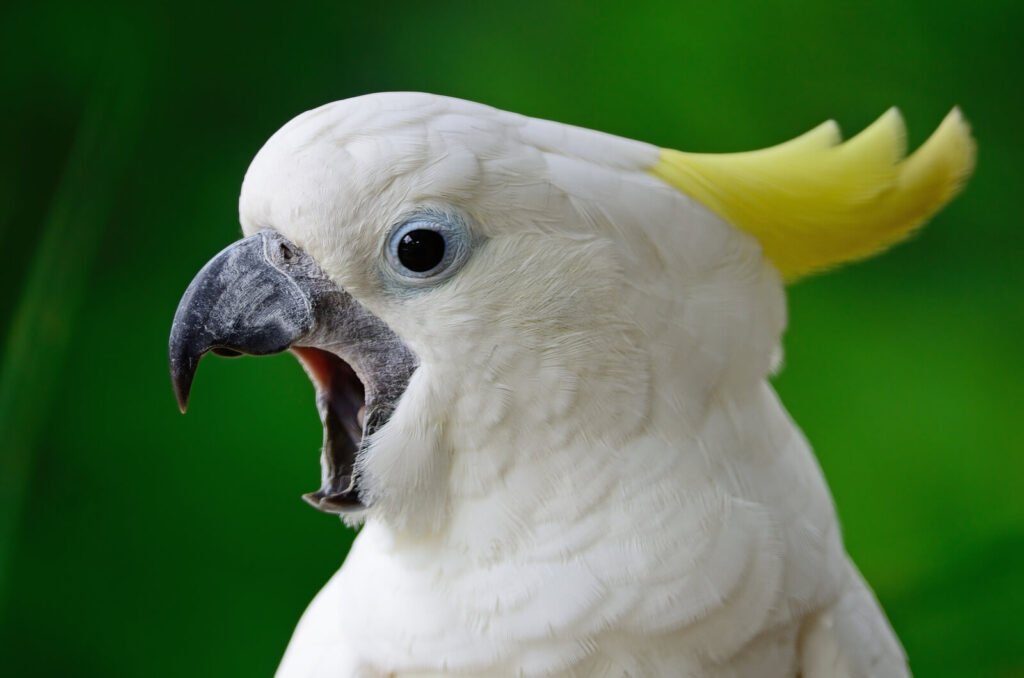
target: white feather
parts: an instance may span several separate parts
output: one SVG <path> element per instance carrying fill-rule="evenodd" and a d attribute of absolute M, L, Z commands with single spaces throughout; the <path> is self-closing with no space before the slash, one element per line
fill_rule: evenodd
<path fill-rule="evenodd" d="M 488 675 L 791 677 L 906 676 L 905 661 L 884 617 L 845 555 L 829 493 L 810 449 L 765 380 L 776 362 L 786 318 L 782 284 L 753 239 L 649 174 L 659 150 L 649 145 L 428 94 L 382 94 L 334 103 L 295 118 L 266 144 L 248 171 L 239 206 L 246 233 L 273 227 L 307 250 L 335 280 L 403 337 L 422 362 L 389 424 L 380 430 L 360 468 L 375 501 L 345 565 L 310 604 L 278 672 L 281 677 Z M 460 272 L 444 285 L 414 294 L 397 294 L 381 282 L 381 244 L 389 228 L 423 204 L 462 211 L 483 243 Z"/>

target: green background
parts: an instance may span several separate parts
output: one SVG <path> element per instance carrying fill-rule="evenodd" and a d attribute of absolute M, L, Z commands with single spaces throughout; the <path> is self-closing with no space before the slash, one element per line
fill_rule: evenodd
<path fill-rule="evenodd" d="M 291 357 L 204 361 L 188 417 L 176 412 L 167 376 L 165 343 L 176 302 L 200 264 L 239 235 L 235 200 L 246 165 L 267 137 L 290 117 L 322 103 L 372 91 L 412 89 L 447 94 L 688 150 L 746 150 L 790 138 L 833 116 L 852 134 L 894 104 L 905 112 L 912 147 L 922 142 L 952 105 L 961 105 L 980 142 L 979 166 L 967 190 L 914 241 L 879 258 L 793 286 L 785 370 L 775 383 L 813 443 L 836 496 L 849 549 L 886 607 L 919 676 L 1024 676 L 1024 458 L 1021 453 L 1022 246 L 1024 6 L 1019 2 L 749 2 L 284 3 L 277 5 L 201 3 L 7 2 L 0 11 L 0 365 L 0 672 L 10 676 L 247 676 L 270 675 L 304 606 L 342 560 L 352 532 L 301 503 L 299 494 L 317 487 L 320 428 L 309 383 Z"/>

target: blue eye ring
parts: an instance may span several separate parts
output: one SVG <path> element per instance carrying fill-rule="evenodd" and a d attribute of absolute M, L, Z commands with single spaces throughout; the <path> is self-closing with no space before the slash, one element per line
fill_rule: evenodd
<path fill-rule="evenodd" d="M 391 272 L 404 281 L 419 284 L 435 283 L 448 278 L 458 270 L 468 256 L 470 248 L 470 234 L 465 222 L 460 216 L 444 212 L 431 211 L 416 214 L 393 228 L 386 241 L 385 256 Z M 435 265 L 423 271 L 421 266 L 411 267 L 403 263 L 403 258 L 409 263 L 409 247 L 424 243 L 437 249 L 439 235 L 443 246 L 443 252 Z"/>

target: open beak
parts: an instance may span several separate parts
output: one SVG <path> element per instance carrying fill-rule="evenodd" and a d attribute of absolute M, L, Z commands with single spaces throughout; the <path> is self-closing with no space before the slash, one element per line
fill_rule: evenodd
<path fill-rule="evenodd" d="M 357 461 L 368 452 L 370 436 L 387 423 L 418 364 L 414 355 L 386 324 L 363 307 L 344 290 L 335 285 L 308 254 L 274 231 L 263 231 L 230 245 L 206 264 L 195 277 L 179 303 L 172 326 L 169 345 L 171 379 L 179 407 L 184 413 L 199 360 L 209 351 L 225 356 L 274 354 L 290 349 L 297 355 L 316 387 L 318 408 L 324 428 L 321 489 L 303 496 L 312 506 L 329 513 L 345 513 L 366 508 L 357 473 Z"/>

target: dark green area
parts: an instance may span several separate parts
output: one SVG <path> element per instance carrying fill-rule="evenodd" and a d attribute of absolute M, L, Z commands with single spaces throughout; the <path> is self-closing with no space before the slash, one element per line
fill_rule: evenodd
<path fill-rule="evenodd" d="M 0 12 L 0 338 L 0 673 L 12 676 L 230 676 L 271 674 L 302 609 L 343 558 L 351 533 L 297 499 L 317 484 L 320 429 L 308 380 L 290 357 L 204 363 L 188 417 L 177 414 L 166 373 L 165 342 L 176 301 L 201 263 L 238 236 L 236 197 L 246 165 L 265 139 L 291 116 L 325 102 L 372 91 L 406 89 L 444 93 L 688 150 L 741 150 L 781 142 L 832 116 L 851 134 L 895 104 L 906 114 L 912 146 L 920 143 L 954 103 L 962 106 L 980 141 L 979 167 L 966 192 L 913 242 L 877 259 L 793 287 L 786 367 L 776 385 L 813 443 L 836 496 L 851 552 L 879 594 L 920 676 L 1024 676 L 1024 457 L 1019 435 L 1022 395 L 1022 246 L 1024 6 L 1017 2 L 747 2 L 287 3 L 276 4 L 7 2 Z"/>

